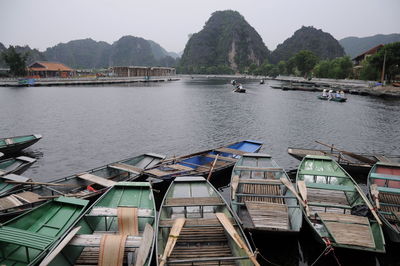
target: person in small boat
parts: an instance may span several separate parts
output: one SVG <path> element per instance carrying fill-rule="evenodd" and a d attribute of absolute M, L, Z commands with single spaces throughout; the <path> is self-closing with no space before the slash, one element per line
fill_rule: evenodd
<path fill-rule="evenodd" d="M 341 96 L 339 92 L 340 91 L 336 91 L 335 98 L 340 98 Z"/>
<path fill-rule="evenodd" d="M 328 99 L 332 99 L 333 97 L 333 90 L 329 90 L 328 95 Z"/>
<path fill-rule="evenodd" d="M 343 90 L 341 90 L 340 93 L 341 98 L 345 98 L 345 94 Z"/>
<path fill-rule="evenodd" d="M 323 89 L 322 94 L 323 97 L 328 97 L 327 92 L 327 90 L 325 89 Z"/>

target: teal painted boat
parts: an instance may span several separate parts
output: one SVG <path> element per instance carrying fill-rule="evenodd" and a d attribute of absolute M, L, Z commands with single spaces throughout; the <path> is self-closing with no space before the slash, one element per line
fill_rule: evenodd
<path fill-rule="evenodd" d="M 329 101 L 342 102 L 346 102 L 347 100 L 347 98 L 338 98 L 336 97 L 330 98 L 326 96 L 322 96 L 320 95 L 316 97 L 319 98 L 317 99 Z"/>
<path fill-rule="evenodd" d="M 400 164 L 381 162 L 379 162 L 373 166 L 369 174 L 368 179 L 369 196 L 372 203 L 373 201 L 378 210 L 378 213 L 384 225 L 384 231 L 391 241 L 399 243 L 400 241 Z"/>
<path fill-rule="evenodd" d="M 23 185 L 21 183 L 32 181 L 31 179 L 23 176 L 13 174 L 10 174 L 0 177 L 0 196 L 10 192 Z"/>
<path fill-rule="evenodd" d="M 298 169 L 296 183 L 297 190 L 307 204 L 307 208 L 302 207 L 303 213 L 305 219 L 312 229 L 317 239 L 321 242 L 336 247 L 383 253 L 385 252 L 385 242 L 381 226 L 378 219 L 368 218 L 368 212 L 372 206 L 355 181 L 333 160 L 329 157 L 325 156 L 307 155 L 302 161 Z"/>
<path fill-rule="evenodd" d="M 18 156 L 20 157 L 5 159 L 0 161 L 0 176 L 6 175 L 9 174 L 21 174 L 26 170 L 34 163 L 38 160 L 25 156 Z"/>
<path fill-rule="evenodd" d="M 231 206 L 238 216 L 242 223 L 244 229 L 261 232 L 287 232 L 298 233 L 302 225 L 302 212 L 296 198 L 290 190 L 281 182 L 280 178 L 284 178 L 289 182 L 291 182 L 285 171 L 267 154 L 249 153 L 242 156 L 234 166 L 231 178 Z"/>
<path fill-rule="evenodd" d="M 156 212 L 155 203 L 151 186 L 148 182 L 119 182 L 93 204 L 78 221 L 73 227 L 80 228 L 70 241 L 59 247 L 55 247 L 50 255 L 50 261 L 45 260 L 51 265 L 58 266 L 82 264 L 89 265 L 98 265 L 100 257 L 106 260 L 119 255 L 118 253 L 113 253 L 111 248 L 107 249 L 109 236 L 126 237 L 125 244 L 117 247 L 124 250 L 123 257 L 124 265 L 150 265 L 154 244 L 155 237 L 154 230 L 156 227 Z M 109 265 L 117 265 L 113 263 Z"/>
<path fill-rule="evenodd" d="M 35 265 L 45 256 L 52 247 L 75 222 L 82 214 L 89 201 L 75 198 L 60 197 L 15 218 L 5 223 L 0 226 L 0 265 Z"/>
<path fill-rule="evenodd" d="M 205 178 L 198 176 L 187 176 L 183 177 L 177 177 L 170 185 L 162 203 L 158 219 L 157 244 L 157 264 L 161 266 L 166 264 L 169 265 L 223 265 L 227 264 L 232 265 L 258 265 L 251 251 L 251 249 L 239 223 L 234 214 L 220 194 L 216 190 Z M 236 241 L 231 237 L 233 235 L 240 242 L 243 248 L 240 248 Z"/>
<path fill-rule="evenodd" d="M 38 141 L 42 138 L 42 136 L 37 134 L 20 136 L 13 137 L 1 138 L 0 141 L 0 152 L 1 152 L 7 155 L 9 154 L 13 154 L 19 152 L 24 149 L 32 145 Z"/>
<path fill-rule="evenodd" d="M 86 172 L 61 178 L 47 182 L 50 184 L 25 185 L 23 189 L 19 189 L 0 197 L 0 220 L 5 220 L 29 209 L 36 205 L 43 204 L 46 200 L 63 195 L 73 196 L 86 199 L 91 199 L 99 196 L 118 181 L 130 181 L 135 180 L 140 177 L 143 171 L 148 168 L 153 167 L 165 158 L 165 156 L 152 153 L 147 153 L 112 163 L 86 171 Z"/>

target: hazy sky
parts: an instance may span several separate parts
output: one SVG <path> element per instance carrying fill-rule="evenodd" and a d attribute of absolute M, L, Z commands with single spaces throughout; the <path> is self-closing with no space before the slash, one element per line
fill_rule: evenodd
<path fill-rule="evenodd" d="M 86 38 L 112 43 L 126 34 L 153 40 L 169 51 L 179 52 L 183 50 L 188 39 L 188 34 L 200 31 L 213 11 L 231 9 L 240 12 L 250 25 L 254 27 L 261 36 L 268 48 L 272 50 L 302 26 L 313 26 L 331 34 L 338 40 L 345 37 L 352 36 L 363 37 L 378 34 L 400 33 L 400 0 L 240 0 L 104 0 L 0 0 L 0 41 L 5 45 L 28 45 L 32 48 L 36 48 L 42 51 L 61 42 Z"/>

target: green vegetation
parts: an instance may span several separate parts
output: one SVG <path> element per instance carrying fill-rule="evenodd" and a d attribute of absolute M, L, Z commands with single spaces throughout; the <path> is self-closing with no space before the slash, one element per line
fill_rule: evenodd
<path fill-rule="evenodd" d="M 353 64 L 351 60 L 348 56 L 344 56 L 346 57 L 341 57 L 330 60 L 323 60 L 321 61 L 314 67 L 313 72 L 316 77 L 322 78 L 326 78 L 343 79 L 351 77 L 353 72 Z"/>
<path fill-rule="evenodd" d="M 18 53 L 12 45 L 8 49 L 3 51 L 1 55 L 5 62 L 8 66 L 10 69 L 10 74 L 13 76 L 17 77 L 26 75 L 26 61 L 28 57 L 28 53 Z"/>
<path fill-rule="evenodd" d="M 369 66 L 379 71 L 379 73 L 382 68 L 385 59 L 385 74 L 386 78 L 389 82 L 395 80 L 396 75 L 400 75 L 400 41 L 395 43 L 387 44 L 381 49 L 375 55 L 371 56 L 367 59 Z M 386 59 L 385 57 L 386 54 Z"/>
<path fill-rule="evenodd" d="M 386 35 L 380 34 L 372 36 L 366 37 L 347 37 L 338 41 L 344 49 L 347 55 L 353 58 L 363 53 L 368 50 L 381 44 L 387 44 L 396 42 L 400 42 L 400 34 L 388 34 Z"/>

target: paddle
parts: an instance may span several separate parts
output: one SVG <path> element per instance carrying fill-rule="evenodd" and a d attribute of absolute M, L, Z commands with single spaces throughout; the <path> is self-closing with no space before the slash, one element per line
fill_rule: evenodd
<path fill-rule="evenodd" d="M 67 236 L 63 239 L 53 251 L 48 254 L 46 258 L 38 265 L 41 266 L 47 266 L 62 250 L 70 241 L 77 233 L 80 230 L 81 226 L 78 226 L 70 231 Z"/>
<path fill-rule="evenodd" d="M 374 217 L 378 223 L 378 224 L 382 225 L 382 222 L 379 217 L 375 211 L 373 207 L 364 193 L 361 189 L 356 183 L 355 186 L 355 187 L 358 192 L 361 196 L 370 210 Z"/>
<path fill-rule="evenodd" d="M 239 247 L 244 250 L 249 257 L 249 258 L 254 264 L 254 265 L 258 266 L 260 265 L 257 261 L 254 254 L 250 251 L 248 247 L 237 232 L 228 218 L 224 213 L 215 213 L 218 219 L 224 228 L 232 238 Z"/>
<path fill-rule="evenodd" d="M 301 205 L 305 208 L 307 208 L 307 205 L 299 195 L 293 186 L 293 184 L 287 179 L 283 177 L 280 178 L 280 179 L 283 184 L 295 195 Z"/>
<path fill-rule="evenodd" d="M 234 199 L 235 199 L 235 196 L 236 192 L 239 182 L 239 177 L 238 175 L 234 175 L 231 182 L 231 198 Z"/>
<path fill-rule="evenodd" d="M 220 154 L 217 154 L 211 166 L 207 179 L 208 180 L 211 178 L 212 172 L 218 159 L 219 155 Z"/>
<path fill-rule="evenodd" d="M 143 266 L 145 263 L 152 246 L 152 242 L 154 233 L 154 229 L 151 225 L 147 223 L 144 230 L 141 243 L 137 252 L 135 266 Z"/>
<path fill-rule="evenodd" d="M 309 207 L 307 203 L 307 188 L 304 180 L 301 180 L 297 181 L 297 186 L 299 190 L 301 196 L 306 204 L 306 210 L 307 216 L 310 216 L 310 212 Z"/>
<path fill-rule="evenodd" d="M 185 218 L 177 218 L 174 222 L 169 234 L 168 240 L 163 253 L 159 266 L 164 266 L 168 257 L 170 256 L 177 240 L 183 227 L 185 222 Z"/>
<path fill-rule="evenodd" d="M 380 209 L 379 194 L 379 192 L 377 184 L 373 184 L 370 186 L 370 190 L 371 194 L 375 200 L 376 208 L 379 209 Z"/>
<path fill-rule="evenodd" d="M 332 149 L 340 152 L 354 158 L 358 160 L 369 164 L 373 164 L 377 162 L 375 161 L 370 159 L 364 156 L 350 152 L 346 151 L 340 150 L 336 148 L 332 145 L 326 144 L 322 142 L 318 141 L 314 141 L 317 143 L 328 147 Z"/>

